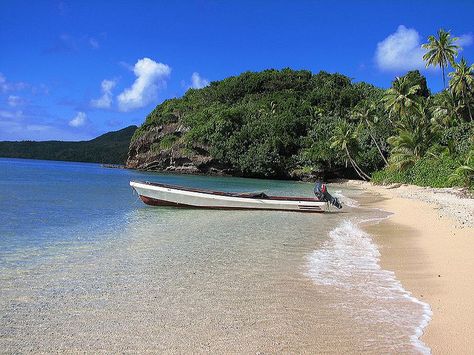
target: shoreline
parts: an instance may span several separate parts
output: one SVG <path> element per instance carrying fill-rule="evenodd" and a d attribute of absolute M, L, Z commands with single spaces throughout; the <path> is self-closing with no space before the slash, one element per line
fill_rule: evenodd
<path fill-rule="evenodd" d="M 474 349 L 474 297 L 474 256 L 474 199 L 462 198 L 453 189 L 434 189 L 403 185 L 396 188 L 389 188 L 356 181 L 348 181 L 347 186 L 359 188 L 382 197 L 376 200 L 363 202 L 360 207 L 378 208 L 394 214 L 377 224 L 362 226 L 373 238 L 380 250 L 381 256 L 380 262 L 383 269 L 394 271 L 396 277 L 409 292 L 418 299 L 429 304 L 433 313 L 431 320 L 423 330 L 422 341 L 436 354 L 454 353 L 459 354 Z"/>

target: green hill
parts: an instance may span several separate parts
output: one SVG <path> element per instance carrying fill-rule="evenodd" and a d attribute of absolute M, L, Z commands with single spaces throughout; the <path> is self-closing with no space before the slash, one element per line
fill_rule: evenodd
<path fill-rule="evenodd" d="M 124 164 L 127 158 L 127 154 L 131 138 L 137 128 L 133 125 L 120 130 L 107 133 L 88 141 L 69 142 L 59 141 L 44 141 L 40 142 L 30 141 L 21 141 L 17 142 L 11 141 L 6 141 L 0 142 L 0 157 L 53 160 L 103 163 L 116 164 Z"/>
<path fill-rule="evenodd" d="M 190 89 L 182 97 L 164 101 L 153 110 L 132 138 L 126 167 L 148 170 L 171 171 L 183 173 L 224 174 L 249 177 L 290 178 L 303 179 L 341 177 L 359 178 L 383 183 L 398 182 L 437 187 L 466 186 L 474 187 L 474 91 L 472 85 L 462 86 L 473 78 L 472 70 L 462 61 L 450 75 L 450 89 L 433 94 L 427 86 L 426 79 L 417 71 L 410 71 L 404 76 L 395 78 L 390 89 L 384 90 L 363 82 L 355 83 L 347 76 L 324 72 L 314 73 L 304 70 L 265 70 L 261 72 L 247 72 L 215 82 L 202 89 Z"/>
<path fill-rule="evenodd" d="M 315 74 L 306 70 L 283 69 L 258 72 L 247 72 L 212 83 L 207 87 L 197 90 L 189 89 L 183 97 L 165 101 L 152 111 L 132 139 L 127 166 L 133 168 L 198 173 L 222 173 L 242 176 L 284 178 L 306 175 L 333 176 L 350 176 L 355 175 L 343 155 L 331 148 L 330 139 L 337 124 L 342 120 L 349 119 L 352 109 L 364 99 L 379 100 L 384 91 L 367 83 L 355 83 L 347 76 L 322 72 Z M 358 160 L 364 169 L 372 171 L 383 166 L 383 160 L 366 132 L 360 138 L 362 147 Z M 390 126 L 378 128 L 379 140 L 384 141 L 390 134 Z"/>

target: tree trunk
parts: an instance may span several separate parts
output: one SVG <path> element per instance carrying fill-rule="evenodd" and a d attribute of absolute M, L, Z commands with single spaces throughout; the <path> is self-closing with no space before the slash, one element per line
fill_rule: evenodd
<path fill-rule="evenodd" d="M 366 121 L 366 122 L 368 129 L 369 134 L 372 140 L 376 146 L 382 158 L 386 165 L 388 165 L 388 162 L 384 156 L 382 152 L 380 147 L 377 142 L 371 131 L 370 125 L 368 121 Z"/>
<path fill-rule="evenodd" d="M 357 164 L 350 154 L 346 146 L 345 150 L 346 154 L 348 157 L 351 164 L 356 172 L 363 180 L 368 181 L 370 180 L 370 177 L 365 173 L 363 171 Z"/>
<path fill-rule="evenodd" d="M 445 72 L 444 65 L 441 65 L 442 69 L 443 82 L 443 86 L 446 91 L 445 75 Z"/>
<path fill-rule="evenodd" d="M 373 135 L 369 133 L 369 134 L 371 137 L 379 152 L 382 158 L 386 165 L 388 165 L 388 161 L 387 160 L 383 154 L 383 152 L 382 152 L 380 147 L 376 141 Z"/>
<path fill-rule="evenodd" d="M 470 106 L 470 104 L 467 100 L 466 97 L 465 92 L 463 92 L 464 100 L 464 101 L 467 106 L 469 114 L 470 120 L 472 123 L 473 119 L 472 114 Z"/>
<path fill-rule="evenodd" d="M 364 176 L 367 181 L 369 181 L 371 179 L 370 176 L 369 176 L 357 165 L 356 161 L 352 159 L 353 163 L 358 169 L 363 176 Z"/>
<path fill-rule="evenodd" d="M 349 163 L 350 161 L 351 165 L 358 175 L 360 177 L 365 181 L 367 181 L 367 179 L 363 176 L 362 172 L 360 172 L 357 168 L 355 164 L 351 158 L 349 158 Z"/>

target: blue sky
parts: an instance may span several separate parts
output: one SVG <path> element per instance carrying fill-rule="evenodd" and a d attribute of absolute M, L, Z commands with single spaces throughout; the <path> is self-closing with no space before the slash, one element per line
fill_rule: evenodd
<path fill-rule="evenodd" d="M 44 1 L 0 0 L 0 140 L 76 140 L 89 139 L 103 133 L 133 124 L 141 124 L 148 113 L 164 99 L 181 96 L 190 87 L 202 87 L 209 82 L 250 70 L 257 71 L 269 68 L 290 68 L 343 73 L 357 81 L 364 81 L 386 88 L 394 77 L 412 69 L 422 69 L 432 90 L 437 92 L 442 86 L 440 70 L 424 69 L 420 44 L 442 27 L 460 37 L 464 48 L 461 53 L 471 64 L 474 59 L 474 2 L 470 1 L 261 1 L 71 1 Z"/>

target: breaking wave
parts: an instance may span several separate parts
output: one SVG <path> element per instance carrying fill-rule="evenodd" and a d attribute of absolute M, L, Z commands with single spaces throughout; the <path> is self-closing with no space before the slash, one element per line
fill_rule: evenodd
<path fill-rule="evenodd" d="M 417 350 L 422 353 L 430 353 L 430 349 L 420 340 L 423 330 L 431 319 L 432 313 L 430 305 L 413 297 L 396 278 L 393 272 L 382 269 L 380 265 L 380 252 L 370 236 L 351 221 L 346 220 L 329 233 L 329 240 L 319 249 L 315 251 L 308 257 L 309 269 L 307 273 L 316 284 L 335 288 L 348 297 L 337 307 L 342 307 L 363 322 L 364 318 L 371 322 L 375 322 L 381 326 L 379 329 L 395 329 L 400 333 L 397 342 L 389 345 L 404 349 L 411 344 Z M 391 331 L 385 338 L 393 340 L 395 334 Z M 362 305 L 370 305 L 370 307 L 360 309 Z M 363 313 L 367 317 L 360 317 Z"/>

